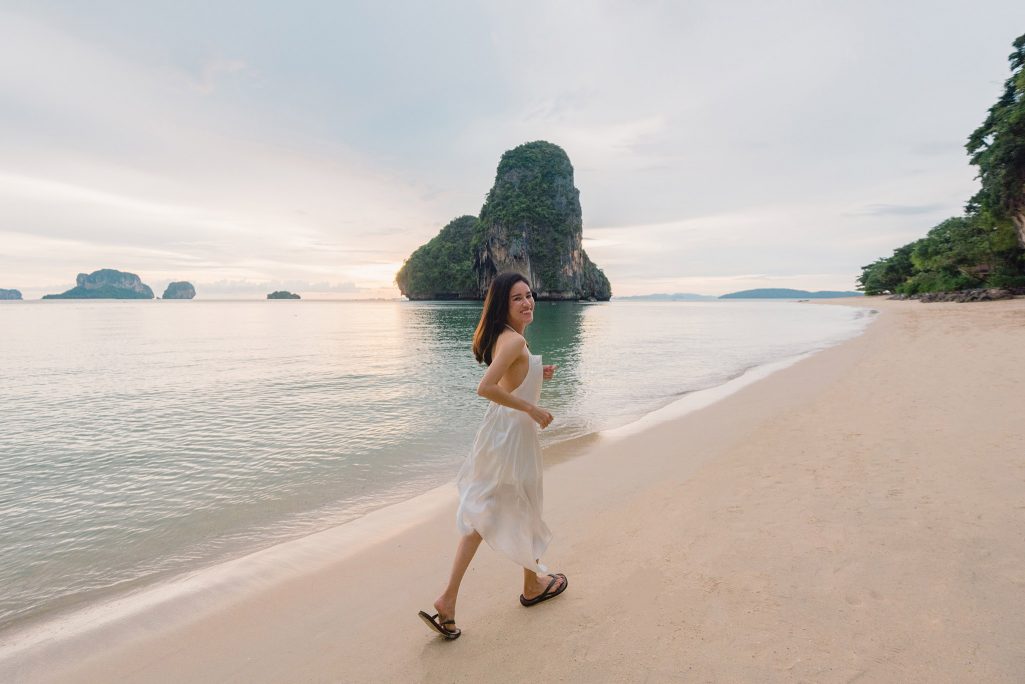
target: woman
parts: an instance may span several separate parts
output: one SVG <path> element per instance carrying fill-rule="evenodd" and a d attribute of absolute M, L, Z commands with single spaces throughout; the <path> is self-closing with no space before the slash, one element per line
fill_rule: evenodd
<path fill-rule="evenodd" d="M 552 414 L 537 405 L 543 380 L 552 379 L 556 366 L 541 366 L 541 356 L 530 354 L 523 334 L 533 319 L 534 299 L 528 280 L 518 273 L 502 273 L 494 279 L 486 296 L 480 320 L 473 337 L 473 351 L 478 362 L 489 365 L 476 392 L 491 401 L 470 453 L 457 478 L 460 500 L 456 521 L 461 535 L 447 588 L 434 603 L 435 615 L 420 611 L 419 616 L 433 629 L 449 639 L 459 638 L 461 632 L 455 625 L 456 601 L 460 583 L 482 539 L 523 567 L 524 579 L 520 604 L 529 607 L 559 595 L 569 586 L 564 574 L 548 574 L 540 559 L 552 536 L 542 519 L 542 462 L 538 431 L 553 422 Z"/>

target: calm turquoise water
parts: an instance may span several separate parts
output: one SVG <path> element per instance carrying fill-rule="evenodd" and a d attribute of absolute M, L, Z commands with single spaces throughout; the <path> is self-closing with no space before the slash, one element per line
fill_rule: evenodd
<path fill-rule="evenodd" d="M 337 524 L 378 506 L 409 497 L 454 478 L 487 405 L 474 392 L 482 370 L 471 358 L 470 339 L 480 311 L 478 303 L 276 301 L 0 302 L 0 520 L 0 629 Z M 527 337 L 534 352 L 560 367 L 541 399 L 557 420 L 541 435 L 546 444 L 625 424 L 687 393 L 722 383 L 751 367 L 832 344 L 858 333 L 868 319 L 865 310 L 784 302 L 540 303 Z"/>

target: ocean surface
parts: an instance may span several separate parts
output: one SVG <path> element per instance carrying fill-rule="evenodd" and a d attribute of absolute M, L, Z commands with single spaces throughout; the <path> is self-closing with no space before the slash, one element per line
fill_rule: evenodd
<path fill-rule="evenodd" d="M 480 312 L 480 303 L 159 300 L 155 301 L 0 301 L 0 632 L 340 523 L 453 480 L 487 405 L 474 391 L 484 369 L 472 359 L 470 340 Z M 706 302 L 539 303 L 527 336 L 532 351 L 560 369 L 543 390 L 542 402 L 556 417 L 542 436 L 545 445 L 626 424 L 691 392 L 721 384 L 754 367 L 829 346 L 859 333 L 870 319 L 868 310 L 792 302 L 736 301 Z"/>

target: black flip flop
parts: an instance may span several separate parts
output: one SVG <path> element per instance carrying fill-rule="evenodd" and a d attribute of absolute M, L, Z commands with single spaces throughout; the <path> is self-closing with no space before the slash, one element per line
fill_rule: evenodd
<path fill-rule="evenodd" d="M 568 586 L 568 580 L 564 574 L 559 573 L 557 574 L 548 574 L 552 579 L 544 591 L 539 595 L 531 599 L 527 599 L 521 594 L 519 599 L 521 604 L 525 607 L 529 607 L 555 597 L 562 593 Z M 552 587 L 558 582 L 559 578 L 563 578 L 563 584 L 556 590 L 552 592 Z"/>
<path fill-rule="evenodd" d="M 421 610 L 417 614 L 426 624 L 449 640 L 457 639 L 461 634 L 461 630 L 457 628 L 453 629 L 448 629 L 443 625 L 452 624 L 456 624 L 454 619 L 443 620 L 439 622 L 440 614 L 431 615 Z"/>

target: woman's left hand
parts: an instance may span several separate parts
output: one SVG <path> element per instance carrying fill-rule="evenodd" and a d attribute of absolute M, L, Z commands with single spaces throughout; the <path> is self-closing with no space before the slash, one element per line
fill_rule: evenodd
<path fill-rule="evenodd" d="M 543 379 L 548 380 L 552 379 L 558 366 L 556 365 L 543 365 Z"/>

